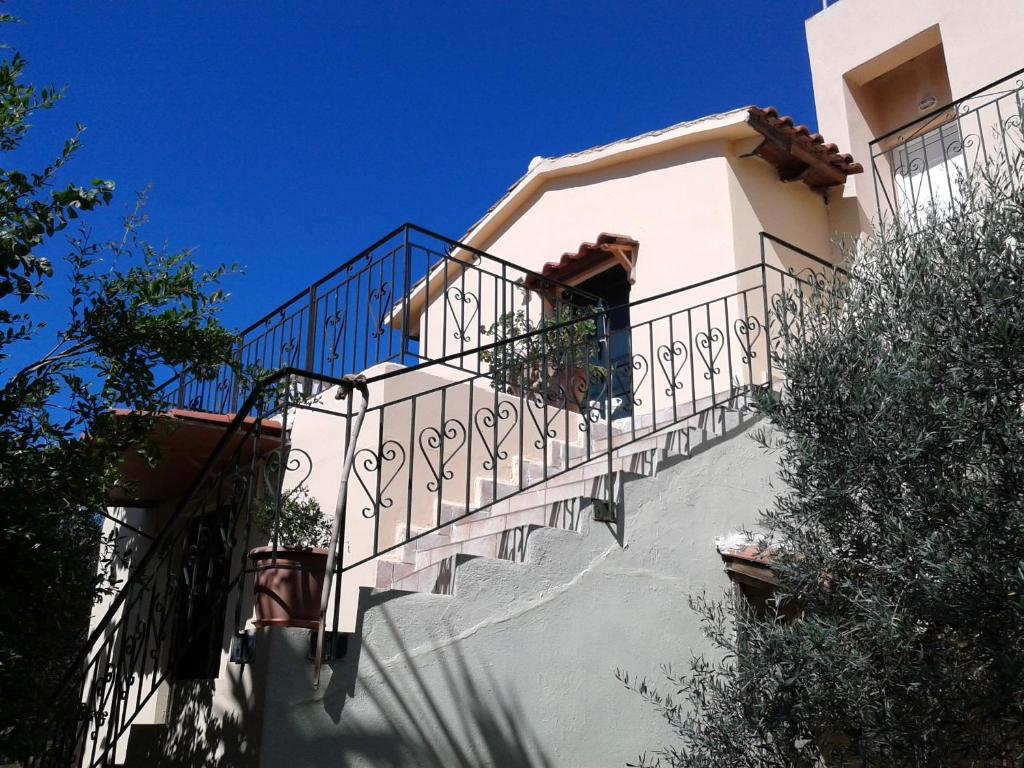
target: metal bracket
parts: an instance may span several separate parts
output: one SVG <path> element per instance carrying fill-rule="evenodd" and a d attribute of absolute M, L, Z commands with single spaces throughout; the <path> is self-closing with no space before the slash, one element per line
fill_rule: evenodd
<path fill-rule="evenodd" d="M 617 519 L 615 504 L 605 499 L 593 499 L 593 519 L 598 522 L 615 523 Z"/>
<path fill-rule="evenodd" d="M 255 630 L 243 630 L 233 635 L 231 641 L 229 659 L 231 663 L 240 664 L 252 663 L 255 655 L 256 639 Z"/>
<path fill-rule="evenodd" d="M 322 661 L 328 661 L 345 658 L 348 648 L 349 633 L 328 631 L 324 633 L 323 644 Z M 307 656 L 308 660 L 316 660 L 317 640 L 317 631 L 309 630 L 309 645 Z"/>

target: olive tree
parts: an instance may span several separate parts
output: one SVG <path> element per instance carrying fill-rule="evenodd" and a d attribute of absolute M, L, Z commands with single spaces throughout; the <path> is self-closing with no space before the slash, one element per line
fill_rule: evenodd
<path fill-rule="evenodd" d="M 82 637 L 95 598 L 118 585 L 103 582 L 96 569 L 102 553 L 99 521 L 126 450 L 144 451 L 154 414 L 169 407 L 156 375 L 168 366 L 187 366 L 206 378 L 230 361 L 233 339 L 216 318 L 224 297 L 218 284 L 225 270 L 202 271 L 191 261 L 189 251 L 171 252 L 148 245 L 137 233 L 144 217 L 136 205 L 113 240 L 92 239 L 87 230 L 72 226 L 81 215 L 111 202 L 114 184 L 100 179 L 83 186 L 59 181 L 80 145 L 81 126 L 46 167 L 33 170 L 11 169 L 34 113 L 54 107 L 62 94 L 54 88 L 37 89 L 23 80 L 25 61 L 15 53 L 0 63 L 0 214 L 0 558 L 5 575 L 0 580 L 0 761 L 24 755 L 45 714 L 54 683 Z M 66 320 L 50 329 L 38 319 L 45 306 L 47 318 L 61 314 L 52 308 L 59 301 Z M 127 409 L 128 417 L 114 418 L 114 408 Z M 47 257 L 59 248 L 64 258 Z"/>
<path fill-rule="evenodd" d="M 692 601 L 717 652 L 692 659 L 659 682 L 618 675 L 653 704 L 673 727 L 679 739 L 642 758 L 641 763 L 680 766 L 1024 766 L 1024 197 L 1018 190 L 1022 164 L 1005 162 L 964 183 L 957 201 L 920 217 L 881 227 L 849 257 L 850 278 L 805 289 L 802 318 L 780 344 L 778 360 L 787 381 L 781 397 L 764 391 L 757 405 L 774 429 L 761 439 L 780 454 L 781 493 L 760 520 L 779 585 L 765 615 L 732 600 L 700 596 Z"/>

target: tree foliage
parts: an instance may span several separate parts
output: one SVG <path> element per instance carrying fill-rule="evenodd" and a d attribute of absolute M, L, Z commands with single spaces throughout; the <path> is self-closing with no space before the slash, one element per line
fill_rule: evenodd
<path fill-rule="evenodd" d="M 37 89 L 23 81 L 25 61 L 17 53 L 0 63 L 0 247 L 0 509 L 0 558 L 6 573 L 0 593 L 0 755 L 22 756 L 39 730 L 54 685 L 81 638 L 95 598 L 116 585 L 103 584 L 96 570 L 102 551 L 97 514 L 105 509 L 109 490 L 118 480 L 118 467 L 127 449 L 147 452 L 146 441 L 155 413 L 170 407 L 156 380 L 156 372 L 167 366 L 189 366 L 205 378 L 230 361 L 233 338 L 216 320 L 224 298 L 218 284 L 226 269 L 199 271 L 186 250 L 172 253 L 149 245 L 139 237 L 141 202 L 130 212 L 116 241 L 93 241 L 87 230 L 70 226 L 81 214 L 111 202 L 114 184 L 100 179 L 88 185 L 57 185 L 60 172 L 80 148 L 81 125 L 50 165 L 36 172 L 12 169 L 33 114 L 53 108 L 62 94 L 54 88 Z M 54 330 L 35 319 L 50 300 L 46 290 L 63 285 L 47 253 L 64 242 L 68 253 L 62 263 L 70 286 L 65 321 Z M 127 415 L 115 419 L 113 409 L 126 409 Z"/>
<path fill-rule="evenodd" d="M 280 546 L 293 549 L 326 548 L 330 542 L 331 524 L 323 512 L 318 501 L 310 495 L 307 487 L 303 484 L 282 493 L 279 505 L 269 498 L 264 499 L 253 507 L 252 520 L 258 530 Z"/>
<path fill-rule="evenodd" d="M 803 298 L 803 320 L 784 342 L 780 359 L 787 381 L 783 397 L 761 396 L 759 406 L 775 429 L 762 437 L 779 449 L 783 492 L 762 518 L 780 585 L 765 617 L 726 600 L 694 600 L 717 655 L 693 659 L 684 673 L 668 671 L 667 684 L 620 677 L 650 700 L 672 724 L 680 740 L 652 757 L 666 766 L 1024 766 L 1024 199 L 1014 185 L 1023 168 L 1016 163 L 990 169 L 979 184 L 965 184 L 956 202 L 919 220 L 880 230 L 851 260 L 852 280 L 813 290 Z"/>
<path fill-rule="evenodd" d="M 481 329 L 482 336 L 493 337 L 495 346 L 481 351 L 480 358 L 489 368 L 494 386 L 505 392 L 516 392 L 521 388 L 556 403 L 572 398 L 582 405 L 591 382 L 603 381 L 609 376 L 601 358 L 597 335 L 597 324 L 588 311 L 568 304 L 562 304 L 535 320 L 523 309 L 508 312 L 499 317 L 491 326 Z"/>

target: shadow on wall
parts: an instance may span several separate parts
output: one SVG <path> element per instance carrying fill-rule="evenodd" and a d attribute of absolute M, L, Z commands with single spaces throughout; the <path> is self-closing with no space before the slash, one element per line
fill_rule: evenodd
<path fill-rule="evenodd" d="M 471 662 L 454 642 L 429 651 L 435 664 L 428 681 L 411 657 L 397 627 L 383 604 L 401 593 L 367 594 L 362 597 L 360 616 L 375 608 L 389 637 L 401 676 L 390 671 L 388 663 L 361 641 L 362 626 L 351 636 L 347 657 L 332 664 L 333 674 L 321 704 L 333 723 L 333 733 L 308 744 L 291 743 L 289 751 L 313 746 L 306 755 L 311 764 L 344 768 L 368 767 L 381 768 L 438 768 L 500 766 L 504 768 L 550 768 L 551 764 L 532 731 L 522 704 L 499 685 L 485 665 Z M 378 648 L 385 644 L 379 636 L 373 644 Z"/>
<path fill-rule="evenodd" d="M 198 768 L 254 768 L 258 763 L 257 745 L 253 741 L 254 735 L 245 726 L 249 714 L 245 692 L 238 679 L 232 679 L 230 699 L 238 708 L 237 712 L 218 716 L 214 709 L 215 680 L 181 681 L 173 685 L 166 725 L 133 725 L 123 768 Z"/>
<path fill-rule="evenodd" d="M 211 671 L 219 676 L 212 678 L 166 680 L 167 702 L 162 722 L 154 724 L 137 723 L 129 726 L 125 761 L 119 768 L 256 768 L 259 764 L 260 702 L 266 659 L 258 654 L 254 660 L 243 664 L 230 663 L 228 659 L 233 633 L 229 626 L 223 629 L 220 641 L 214 647 L 217 663 Z M 224 611 L 227 617 L 237 607 L 241 616 L 252 610 L 250 601 L 237 606 L 234 588 L 229 586 L 226 595 L 233 604 Z M 187 646 L 175 646 L 181 655 L 167 664 L 180 670 L 188 651 Z M 191 642 L 203 641 L 207 636 L 198 630 Z M 241 593 L 252 595 L 250 584 Z M 218 615 L 215 605 L 210 618 Z"/>

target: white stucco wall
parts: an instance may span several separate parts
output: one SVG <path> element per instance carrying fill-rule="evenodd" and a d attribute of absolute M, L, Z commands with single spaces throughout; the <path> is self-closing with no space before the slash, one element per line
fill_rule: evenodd
<path fill-rule="evenodd" d="M 757 511 L 769 502 L 776 461 L 752 441 L 748 430 L 658 474 L 626 485 L 622 545 L 611 528 L 589 521 L 582 534 L 546 529 L 531 536 L 527 563 L 475 560 L 459 568 L 454 596 L 394 593 L 364 593 L 359 633 L 352 637 L 347 657 L 329 665 L 320 691 L 310 687 L 305 632 L 296 630 L 261 631 L 258 640 L 269 661 L 260 760 L 262 766 L 508 766 L 619 766 L 672 737 L 662 719 L 613 677 L 616 668 L 654 676 L 663 662 L 684 663 L 691 653 L 709 649 L 686 597 L 702 590 L 725 594 L 729 583 L 714 545 L 714 537 L 755 521 Z"/>
<path fill-rule="evenodd" d="M 108 663 L 118 666 L 117 675 L 129 680 L 127 692 L 118 700 L 122 709 L 111 714 L 112 690 L 107 687 L 101 705 L 106 720 L 97 727 L 96 743 L 87 734 L 82 765 L 89 765 L 102 756 L 130 768 L 152 765 L 154 747 L 184 765 L 207 759 L 223 760 L 233 765 L 245 765 L 255 750 L 260 716 L 254 710 L 260 675 L 253 666 L 230 663 L 229 654 L 235 628 L 234 615 L 239 595 L 237 588 L 229 591 L 223 609 L 225 614 L 216 679 L 174 681 L 168 677 L 169 653 L 177 635 L 164 624 L 165 616 L 178 614 L 184 586 L 171 587 L 170 573 L 178 574 L 182 565 L 178 557 L 159 558 L 149 571 L 150 587 L 140 594 L 134 591 L 120 608 L 103 641 L 99 643 L 89 660 L 100 659 L 101 669 Z M 123 583 L 129 574 L 122 561 L 129 551 L 132 567 L 139 563 L 148 550 L 149 542 L 107 518 L 102 533 L 117 540 L 117 557 L 111 561 L 109 575 Z M 155 508 L 111 507 L 109 515 L 155 537 L 173 513 L 172 502 Z M 240 615 L 243 624 L 253 615 L 252 582 L 247 578 L 241 593 Z M 93 631 L 113 604 L 114 595 L 104 595 L 94 608 L 89 629 Z M 240 552 L 234 552 L 229 563 L 230 574 L 238 573 Z M 234 533 L 240 543 L 244 537 L 241 523 Z M 83 690 L 89 693 L 93 680 L 88 675 Z M 110 734 L 115 746 L 104 754 Z M 159 596 L 159 607 L 153 606 L 154 592 Z M 107 732 L 112 721 L 116 730 Z"/>
<path fill-rule="evenodd" d="M 575 251 L 583 241 L 593 241 L 601 231 L 631 236 L 641 244 L 635 282 L 630 297 L 634 301 L 726 271 L 717 267 L 733 262 L 726 155 L 730 144 L 720 140 L 682 147 L 666 153 L 618 164 L 609 168 L 575 174 L 550 184 L 505 222 L 499 234 L 484 241 L 481 249 L 539 272 L 545 261 L 557 261 L 564 251 Z"/>

